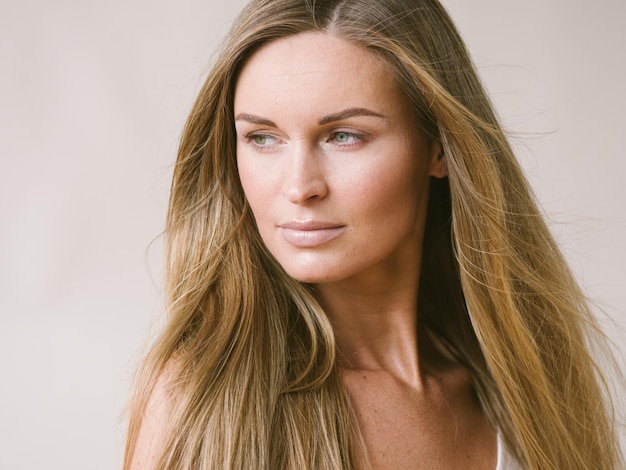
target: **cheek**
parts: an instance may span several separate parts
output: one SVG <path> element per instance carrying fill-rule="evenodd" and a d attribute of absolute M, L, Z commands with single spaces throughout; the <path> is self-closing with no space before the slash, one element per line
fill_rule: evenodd
<path fill-rule="evenodd" d="M 239 179 L 246 198 L 256 219 L 261 210 L 268 205 L 270 197 L 271 191 L 269 179 L 261 177 L 262 173 L 251 165 L 244 163 L 238 161 Z"/>
<path fill-rule="evenodd" d="M 361 178 L 353 187 L 352 204 L 355 208 L 367 209 L 368 214 L 385 219 L 409 217 L 413 218 L 416 212 L 420 207 L 420 201 L 427 186 L 428 176 L 423 169 L 406 162 L 404 164 L 384 167 Z M 401 219 L 397 223 L 402 223 Z"/>

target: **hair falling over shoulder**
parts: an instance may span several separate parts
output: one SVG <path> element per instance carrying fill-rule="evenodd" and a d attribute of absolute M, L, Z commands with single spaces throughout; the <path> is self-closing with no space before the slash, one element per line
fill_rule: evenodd
<path fill-rule="evenodd" d="M 162 423 L 165 440 L 156 469 L 354 469 L 361 443 L 348 398 L 341 385 L 335 363 L 335 346 L 332 328 L 310 288 L 288 277 L 262 244 L 239 182 L 236 164 L 233 107 L 234 85 L 243 63 L 256 49 L 273 40 L 308 31 L 327 32 L 369 49 L 387 60 L 430 136 L 441 141 L 450 176 L 431 185 L 419 295 L 420 325 L 424 325 L 469 370 L 485 413 L 501 433 L 510 451 L 526 469 L 619 469 L 621 462 L 610 400 L 606 400 L 605 381 L 589 352 L 595 337 L 602 339 L 588 305 L 552 238 L 483 89 L 463 43 L 447 13 L 436 0 L 253 0 L 237 19 L 187 121 L 174 170 L 166 229 L 165 275 L 168 323 L 147 355 L 138 374 L 131 410 L 124 468 L 129 469 L 146 406 L 156 384 L 163 387 L 168 398 L 167 415 Z"/>

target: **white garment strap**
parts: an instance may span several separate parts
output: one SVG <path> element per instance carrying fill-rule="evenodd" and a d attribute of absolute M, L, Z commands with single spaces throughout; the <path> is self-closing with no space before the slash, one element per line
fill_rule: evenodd
<path fill-rule="evenodd" d="M 496 470 L 523 470 L 521 466 L 517 461 L 508 451 L 501 437 L 500 433 L 498 433 L 497 438 L 497 463 Z"/>

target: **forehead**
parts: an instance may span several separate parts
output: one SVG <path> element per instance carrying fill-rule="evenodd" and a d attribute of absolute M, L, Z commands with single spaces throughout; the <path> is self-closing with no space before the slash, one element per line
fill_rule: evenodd
<path fill-rule="evenodd" d="M 263 46 L 250 57 L 242 69 L 235 88 L 235 111 L 244 106 L 276 103 L 282 106 L 289 103 L 290 107 L 311 105 L 333 107 L 339 100 L 343 106 L 362 106 L 370 102 L 391 112 L 404 101 L 391 68 L 379 55 L 363 47 L 326 33 L 310 32 L 279 39 Z"/>
<path fill-rule="evenodd" d="M 294 69 L 310 70 L 312 66 L 327 66 L 327 73 L 338 67 L 362 66 L 383 69 L 390 71 L 387 65 L 379 55 L 364 47 L 331 34 L 322 32 L 305 32 L 272 41 L 264 45 L 255 52 L 244 65 L 244 69 L 252 66 L 257 67 L 264 62 L 273 62 L 273 66 L 282 68 L 282 72 L 287 72 Z"/>

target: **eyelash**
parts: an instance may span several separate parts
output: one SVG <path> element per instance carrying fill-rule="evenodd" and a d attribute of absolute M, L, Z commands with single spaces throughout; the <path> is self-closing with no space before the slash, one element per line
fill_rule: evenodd
<path fill-rule="evenodd" d="M 364 140 L 364 136 L 360 134 L 355 133 L 346 131 L 337 131 L 330 134 L 330 140 L 334 140 L 340 147 L 344 148 L 351 147 L 360 143 Z M 342 143 L 337 141 L 336 138 L 340 135 L 344 135 L 348 137 L 351 141 L 348 143 Z"/>
<path fill-rule="evenodd" d="M 258 151 L 269 151 L 274 147 L 279 140 L 278 138 L 270 134 L 255 131 L 249 133 L 244 136 L 247 144 L 251 146 Z M 349 148 L 359 144 L 365 140 L 365 135 L 347 131 L 335 131 L 330 133 L 327 142 L 333 142 L 341 148 Z M 336 140 L 339 135 L 345 135 L 351 141 L 346 143 L 339 142 Z M 257 142 L 256 139 L 263 139 L 268 140 L 272 143 L 265 143 L 265 144 Z"/>
<path fill-rule="evenodd" d="M 277 144 L 280 140 L 278 138 L 270 134 L 255 131 L 244 135 L 245 142 L 249 146 L 255 151 L 260 152 L 268 152 L 272 150 Z M 266 143 L 264 144 L 257 142 L 257 139 L 265 139 Z M 268 140 L 271 143 L 267 143 Z"/>

